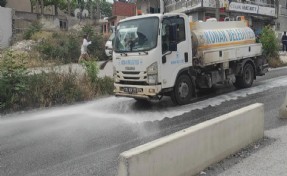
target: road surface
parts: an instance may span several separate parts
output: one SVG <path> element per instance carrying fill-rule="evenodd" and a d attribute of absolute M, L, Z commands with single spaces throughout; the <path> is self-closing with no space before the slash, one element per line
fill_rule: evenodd
<path fill-rule="evenodd" d="M 265 104 L 265 129 L 277 128 L 284 125 L 287 125 L 287 121 L 278 120 L 278 110 L 285 97 L 287 85 L 287 67 L 270 71 L 267 75 L 256 80 L 252 88 L 241 90 L 236 90 L 231 86 L 216 89 L 211 92 L 205 92 L 201 93 L 199 101 L 183 106 L 174 106 L 168 98 L 165 98 L 159 102 L 152 102 L 148 104 L 144 104 L 136 103 L 133 99 L 110 97 L 106 97 L 90 102 L 69 106 L 64 106 L 41 110 L 37 110 L 6 115 L 0 117 L 0 176 L 26 176 L 51 175 L 55 176 L 66 175 L 72 175 L 79 176 L 84 175 L 107 176 L 115 175 L 117 171 L 117 160 L 120 153 L 129 149 L 204 121 L 257 102 Z"/>

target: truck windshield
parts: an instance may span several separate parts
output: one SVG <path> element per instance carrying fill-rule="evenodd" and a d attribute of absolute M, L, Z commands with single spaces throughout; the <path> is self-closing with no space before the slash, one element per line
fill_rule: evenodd
<path fill-rule="evenodd" d="M 147 51 L 152 49 L 156 47 L 157 43 L 157 39 L 158 29 L 159 19 L 156 17 L 147 17 L 149 18 L 144 18 L 140 19 L 127 21 L 119 23 L 119 24 L 116 31 L 115 44 L 115 52 L 130 52 Z"/>

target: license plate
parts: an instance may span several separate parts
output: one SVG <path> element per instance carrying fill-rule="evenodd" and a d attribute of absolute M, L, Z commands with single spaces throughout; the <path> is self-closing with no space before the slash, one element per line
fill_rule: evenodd
<path fill-rule="evenodd" d="M 135 93 L 137 93 L 137 88 L 129 87 L 125 87 L 124 90 L 124 92 L 132 94 Z"/>

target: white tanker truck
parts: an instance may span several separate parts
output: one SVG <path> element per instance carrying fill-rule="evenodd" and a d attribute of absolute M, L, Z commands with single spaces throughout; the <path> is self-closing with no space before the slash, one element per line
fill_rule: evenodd
<path fill-rule="evenodd" d="M 205 22 L 191 22 L 189 17 L 184 14 L 152 14 L 132 17 L 122 20 L 117 26 L 115 35 L 113 56 L 114 72 L 114 92 L 116 96 L 130 97 L 138 100 L 159 99 L 163 96 L 170 96 L 173 102 L 180 105 L 189 103 L 192 98 L 196 97 L 196 93 L 198 89 L 209 88 L 216 84 L 220 84 L 233 83 L 236 88 L 247 88 L 252 86 L 254 79 L 258 76 L 264 75 L 267 71 L 268 67 L 266 60 L 262 55 L 262 45 L 255 42 L 255 33 L 246 25 L 245 21 L 230 21 L 218 22 L 213 20 Z"/>

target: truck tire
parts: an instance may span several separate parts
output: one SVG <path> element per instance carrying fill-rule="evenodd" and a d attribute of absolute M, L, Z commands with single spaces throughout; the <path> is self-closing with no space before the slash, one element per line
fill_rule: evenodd
<path fill-rule="evenodd" d="M 181 105 L 188 104 L 190 101 L 192 97 L 193 87 L 191 79 L 186 75 L 184 74 L 179 76 L 174 87 L 174 89 L 171 94 L 171 100 L 176 104 Z"/>
<path fill-rule="evenodd" d="M 234 84 L 235 87 L 240 89 L 241 88 L 248 88 L 252 86 L 254 79 L 254 70 L 253 66 L 249 63 L 246 63 L 244 66 L 243 71 L 241 76 L 237 76 L 236 78 L 236 82 Z"/>

